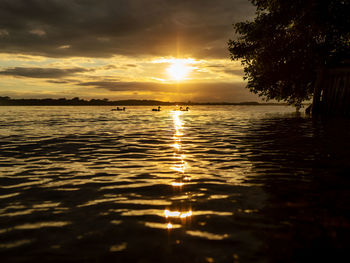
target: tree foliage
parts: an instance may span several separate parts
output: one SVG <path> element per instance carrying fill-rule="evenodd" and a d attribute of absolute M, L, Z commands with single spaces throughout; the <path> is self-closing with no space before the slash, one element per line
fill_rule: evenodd
<path fill-rule="evenodd" d="M 252 4 L 256 6 L 256 16 L 254 20 L 233 24 L 237 36 L 236 40 L 229 40 L 229 51 L 233 60 L 241 60 L 245 73 L 245 78 L 248 82 L 247 87 L 253 92 L 258 94 L 267 100 L 271 99 L 282 100 L 297 106 L 304 100 L 310 99 L 313 93 L 317 73 L 319 69 L 337 63 L 345 57 L 349 57 L 350 37 L 350 15 L 349 0 L 294 0 L 290 1 L 282 0 L 251 0 Z"/>

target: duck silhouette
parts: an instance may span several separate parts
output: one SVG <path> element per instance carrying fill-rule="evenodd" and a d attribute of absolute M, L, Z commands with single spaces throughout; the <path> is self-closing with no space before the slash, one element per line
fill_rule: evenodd
<path fill-rule="evenodd" d="M 157 109 L 152 109 L 152 111 L 160 111 L 160 107 L 161 108 L 159 105 Z"/>
<path fill-rule="evenodd" d="M 181 106 L 180 108 L 180 111 L 188 111 L 189 109 L 189 107 L 186 107 L 184 110 Z"/>
<path fill-rule="evenodd" d="M 121 108 L 117 107 L 116 109 L 112 109 L 112 111 L 124 111 L 127 109 L 125 107 Z"/>

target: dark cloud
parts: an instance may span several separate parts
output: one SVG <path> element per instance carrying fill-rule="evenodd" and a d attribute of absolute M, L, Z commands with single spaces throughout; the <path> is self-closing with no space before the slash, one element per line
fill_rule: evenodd
<path fill-rule="evenodd" d="M 231 75 L 242 76 L 244 76 L 244 72 L 243 69 L 225 69 L 224 72 Z"/>
<path fill-rule="evenodd" d="M 101 89 L 105 89 L 111 91 L 161 91 L 172 87 L 174 85 L 170 84 L 163 84 L 151 82 L 124 82 L 112 80 L 113 81 L 100 81 L 82 82 L 76 85 L 83 86 L 87 86 Z"/>
<path fill-rule="evenodd" d="M 8 68 L 0 71 L 0 75 L 13 76 L 18 77 L 39 78 L 58 78 L 70 76 L 79 73 L 90 71 L 91 70 L 80 68 L 70 68 L 66 69 L 50 68 L 27 67 L 15 67 L 13 68 Z"/>
<path fill-rule="evenodd" d="M 242 68 L 236 69 L 232 69 L 228 68 L 229 66 L 221 64 L 214 64 L 212 65 L 207 65 L 206 67 L 216 72 L 223 72 L 230 75 L 241 76 L 243 77 L 244 75 L 245 74 L 243 69 Z"/>
<path fill-rule="evenodd" d="M 245 83 L 197 83 L 167 84 L 163 84 L 152 82 L 130 82 L 108 81 L 98 81 L 96 82 L 84 82 L 77 84 L 80 86 L 84 86 L 107 90 L 115 92 L 122 91 L 129 91 L 134 93 L 143 92 L 172 93 L 180 95 L 194 101 L 220 101 L 218 102 L 227 101 L 233 102 L 250 101 L 256 101 L 260 100 L 257 96 L 251 93 L 246 89 L 244 89 Z"/>
<path fill-rule="evenodd" d="M 59 84 L 71 84 L 75 82 L 71 80 L 70 80 L 47 80 L 48 83 Z"/>
<path fill-rule="evenodd" d="M 140 0 L 42 0 L 0 0 L 0 52 L 36 54 L 55 57 L 79 56 L 98 57 L 106 57 L 114 55 L 172 55 L 176 56 L 178 51 L 183 55 L 199 57 L 227 57 L 226 45 L 228 38 L 233 34 L 232 23 L 252 17 L 253 13 L 253 8 L 248 0 L 154 0 L 150 1 Z"/>

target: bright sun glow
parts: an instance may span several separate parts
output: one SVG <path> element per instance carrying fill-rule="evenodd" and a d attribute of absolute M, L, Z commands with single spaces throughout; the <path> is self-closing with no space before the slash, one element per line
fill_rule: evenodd
<path fill-rule="evenodd" d="M 184 80 L 185 78 L 188 74 L 191 69 L 186 63 L 184 60 L 180 60 L 180 59 L 178 60 L 174 60 L 171 65 L 167 68 L 167 71 L 170 76 L 172 79 L 177 81 Z"/>

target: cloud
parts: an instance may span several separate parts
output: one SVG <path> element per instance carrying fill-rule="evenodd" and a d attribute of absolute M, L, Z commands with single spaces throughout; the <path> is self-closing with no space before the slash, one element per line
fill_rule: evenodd
<path fill-rule="evenodd" d="M 245 74 L 243 70 L 244 69 L 225 69 L 224 72 L 230 75 L 239 76 L 244 76 Z"/>
<path fill-rule="evenodd" d="M 0 0 L 0 44 L 1 52 L 8 53 L 21 53 L 54 57 L 69 57 L 74 56 L 97 57 L 109 57 L 115 55 L 138 56 L 142 55 L 173 56 L 181 55 L 205 58 L 212 57 L 228 57 L 228 52 L 226 46 L 227 41 L 233 34 L 232 23 L 251 18 L 254 13 L 254 9 L 248 0 L 191 0 L 154 0 L 150 1 L 138 0 L 84 0 L 48 0 L 44 1 L 34 0 Z"/>
<path fill-rule="evenodd" d="M 82 82 L 76 85 L 81 86 L 92 87 L 98 89 L 102 89 L 114 92 L 129 92 L 134 94 L 137 93 L 145 93 L 149 92 L 175 95 L 183 100 L 204 101 L 215 101 L 219 102 L 226 101 L 234 102 L 249 101 L 259 101 L 258 97 L 244 88 L 245 83 L 230 83 L 226 82 L 196 83 L 168 84 L 152 82 L 131 82 L 109 81 L 99 81 L 95 82 Z"/>
<path fill-rule="evenodd" d="M 14 67 L 12 68 L 8 68 L 4 70 L 0 71 L 0 75 L 19 77 L 36 78 L 58 78 L 70 76 L 79 73 L 90 71 L 90 70 L 82 68 L 77 67 L 75 68 L 61 69 L 57 68 L 50 68 L 28 67 Z"/>
<path fill-rule="evenodd" d="M 47 80 L 48 83 L 59 84 L 72 84 L 75 82 L 71 80 Z"/>

